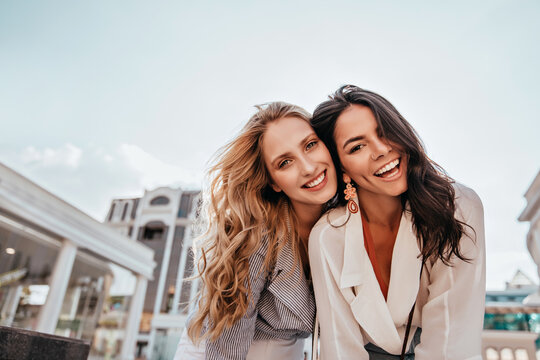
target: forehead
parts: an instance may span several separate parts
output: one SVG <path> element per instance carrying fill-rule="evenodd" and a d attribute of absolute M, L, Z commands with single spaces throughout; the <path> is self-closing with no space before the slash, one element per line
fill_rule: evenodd
<path fill-rule="evenodd" d="M 351 137 L 367 135 L 371 132 L 376 131 L 378 125 L 374 116 L 370 108 L 363 105 L 353 104 L 345 109 L 337 119 L 334 134 L 337 144 Z"/>
<path fill-rule="evenodd" d="M 263 138 L 262 145 L 262 149 L 265 159 L 270 160 L 277 156 L 292 150 L 299 146 L 301 141 L 314 132 L 309 123 L 305 120 L 294 117 L 285 117 L 272 122 L 268 125 Z"/>

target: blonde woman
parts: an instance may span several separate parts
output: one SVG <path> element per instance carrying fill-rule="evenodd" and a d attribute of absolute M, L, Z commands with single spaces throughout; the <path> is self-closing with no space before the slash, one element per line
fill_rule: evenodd
<path fill-rule="evenodd" d="M 235 139 L 223 148 L 210 172 L 211 182 L 206 205 L 208 226 L 200 248 L 202 254 L 199 266 L 203 285 L 197 311 L 189 320 L 187 333 L 191 341 L 203 348 L 205 359 L 303 359 L 303 342 L 313 331 L 315 304 L 310 283 L 307 243 L 311 229 L 323 212 L 325 204 L 335 195 L 337 184 L 336 174 L 329 151 L 309 125 L 310 115 L 301 108 L 287 103 L 275 102 L 260 107 Z M 182 337 L 175 359 L 191 359 L 189 341 Z"/>

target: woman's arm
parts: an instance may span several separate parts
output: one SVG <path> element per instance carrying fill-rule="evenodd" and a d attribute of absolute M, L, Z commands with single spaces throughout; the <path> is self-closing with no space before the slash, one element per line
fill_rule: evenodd
<path fill-rule="evenodd" d="M 317 309 L 317 314 L 320 324 L 320 360 L 346 360 L 351 359 L 366 360 L 370 358 L 364 347 L 362 334 L 349 305 L 337 283 L 336 279 L 341 268 L 338 264 L 343 264 L 343 246 L 332 246 L 344 241 L 338 230 L 322 226 L 315 227 L 310 235 L 309 248 L 309 256 Z M 352 291 L 349 287 L 343 291 L 350 291 L 353 297 Z"/>
<path fill-rule="evenodd" d="M 245 360 L 254 337 L 257 314 L 257 304 L 266 282 L 267 273 L 261 270 L 263 265 L 266 251 L 266 246 L 262 245 L 260 249 L 249 258 L 249 277 L 251 288 L 251 300 L 247 310 L 243 317 L 240 319 L 229 328 L 224 329 L 217 340 L 213 341 L 209 340 L 206 341 L 206 359 L 213 360 Z"/>
<path fill-rule="evenodd" d="M 453 266 L 448 266 L 437 260 L 423 279 L 423 287 L 427 278 L 428 294 L 428 300 L 421 310 L 422 328 L 421 343 L 415 348 L 416 360 L 430 360 L 434 359 L 449 360 L 482 359 L 481 352 L 481 335 L 483 326 L 485 297 L 485 244 L 483 210 L 482 204 L 479 198 L 473 190 L 457 185 L 456 190 L 456 216 L 471 227 L 465 226 L 465 234 L 460 241 L 460 249 L 463 255 L 472 261 L 466 262 L 456 258 L 451 258 Z"/>

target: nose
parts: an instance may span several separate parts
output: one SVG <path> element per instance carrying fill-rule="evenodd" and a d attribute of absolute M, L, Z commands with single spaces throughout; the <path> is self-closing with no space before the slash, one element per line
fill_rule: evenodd
<path fill-rule="evenodd" d="M 378 160 L 379 158 L 383 157 L 389 153 L 392 149 L 392 148 L 387 140 L 382 138 L 378 138 L 372 143 L 373 145 L 373 150 L 371 154 L 371 158 L 374 160 Z"/>
<path fill-rule="evenodd" d="M 316 165 L 314 161 L 308 156 L 302 156 L 299 161 L 300 161 L 302 175 L 307 176 L 311 175 L 315 172 L 316 168 Z"/>

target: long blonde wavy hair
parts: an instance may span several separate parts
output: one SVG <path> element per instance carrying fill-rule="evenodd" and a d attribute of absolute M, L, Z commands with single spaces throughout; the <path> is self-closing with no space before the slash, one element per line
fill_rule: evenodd
<path fill-rule="evenodd" d="M 199 254 L 198 269 L 203 285 L 199 295 L 198 310 L 188 325 L 188 334 L 195 344 L 205 337 L 215 341 L 225 328 L 230 327 L 246 313 L 250 302 L 249 257 L 261 246 L 263 238 L 268 241 L 268 249 L 261 271 L 269 271 L 276 260 L 277 253 L 289 238 L 296 259 L 301 263 L 298 244 L 298 234 L 288 229 L 295 229 L 296 217 L 285 194 L 273 191 L 270 185 L 272 181 L 265 165 L 262 152 L 262 144 L 267 125 L 284 117 L 296 117 L 309 122 L 310 114 L 300 107 L 282 102 L 274 102 L 257 106 L 258 111 L 253 115 L 237 137 L 218 151 L 208 175 L 210 180 L 208 189 L 199 218 L 205 222 L 203 233 L 195 242 L 195 254 Z"/>

